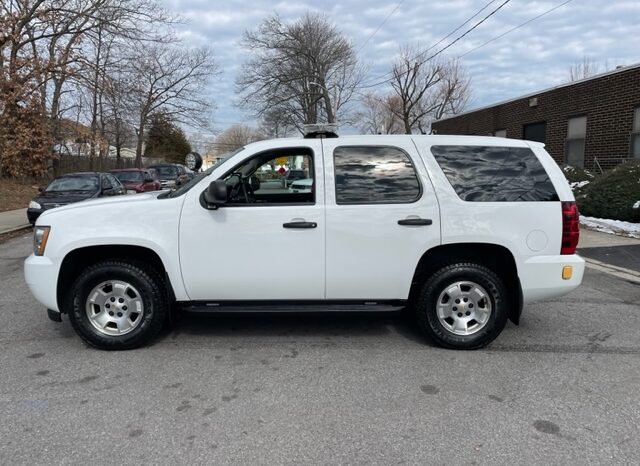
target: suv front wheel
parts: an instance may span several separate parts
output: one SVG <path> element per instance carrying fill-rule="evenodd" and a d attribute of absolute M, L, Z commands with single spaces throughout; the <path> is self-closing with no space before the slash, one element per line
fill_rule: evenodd
<path fill-rule="evenodd" d="M 416 305 L 418 323 L 425 334 L 440 346 L 453 349 L 476 349 L 486 346 L 498 336 L 506 325 L 508 314 L 505 285 L 498 275 L 483 265 L 470 262 L 461 262 L 444 266 L 431 275 L 422 286 Z"/>
<path fill-rule="evenodd" d="M 135 348 L 144 344 L 157 335 L 165 320 L 168 310 L 167 301 L 162 278 L 151 268 L 142 263 L 119 260 L 109 260 L 87 267 L 76 280 L 71 288 L 68 312 L 71 324 L 78 335 L 90 345 L 104 350 L 122 350 Z"/>

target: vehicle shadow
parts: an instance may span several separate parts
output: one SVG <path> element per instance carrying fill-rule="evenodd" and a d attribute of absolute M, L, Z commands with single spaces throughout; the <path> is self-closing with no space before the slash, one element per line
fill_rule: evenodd
<path fill-rule="evenodd" d="M 183 335 L 215 337 L 246 337 L 251 336 L 270 337 L 340 337 L 351 338 L 384 336 L 396 333 L 420 345 L 432 345 L 421 333 L 413 317 L 403 312 L 267 312 L 209 313 L 183 312 L 172 325 L 164 330 L 158 340 L 176 339 Z"/>

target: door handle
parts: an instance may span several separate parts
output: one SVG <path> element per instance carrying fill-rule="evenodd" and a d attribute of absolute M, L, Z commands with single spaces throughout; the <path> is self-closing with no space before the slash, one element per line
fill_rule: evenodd
<path fill-rule="evenodd" d="M 413 218 L 408 218 L 406 219 L 402 219 L 397 221 L 398 225 L 409 226 L 421 226 L 430 225 L 433 223 L 431 219 Z"/>
<path fill-rule="evenodd" d="M 295 221 L 291 222 L 285 223 L 283 225 L 284 228 L 303 229 L 315 228 L 317 227 L 317 223 L 313 222 L 301 221 Z"/>

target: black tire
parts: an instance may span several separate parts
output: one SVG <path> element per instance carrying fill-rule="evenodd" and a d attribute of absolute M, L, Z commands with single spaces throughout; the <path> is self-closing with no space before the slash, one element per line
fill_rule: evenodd
<path fill-rule="evenodd" d="M 489 344 L 501 333 L 505 326 L 508 318 L 508 310 L 507 293 L 503 280 L 494 272 L 483 265 L 471 262 L 460 262 L 444 266 L 431 275 L 422 286 L 415 307 L 418 322 L 421 329 L 427 337 L 439 346 L 450 349 L 467 350 L 479 349 Z M 437 306 L 440 295 L 451 285 L 463 281 L 472 282 L 481 286 L 486 291 L 491 302 L 491 314 L 482 328 L 470 335 L 459 335 L 446 328 L 440 320 L 437 313 Z"/>
<path fill-rule="evenodd" d="M 164 282 L 160 274 L 150 267 L 143 263 L 124 260 L 107 260 L 90 266 L 83 270 L 72 286 L 67 301 L 69 319 L 75 331 L 85 342 L 94 347 L 105 350 L 122 350 L 133 349 L 141 346 L 153 339 L 160 331 L 167 317 L 169 310 Z M 86 301 L 92 289 L 102 283 L 112 280 L 121 280 L 131 284 L 139 292 L 144 308 L 138 325 L 128 333 L 116 336 L 106 335 L 98 331 L 90 322 L 85 309 Z"/>

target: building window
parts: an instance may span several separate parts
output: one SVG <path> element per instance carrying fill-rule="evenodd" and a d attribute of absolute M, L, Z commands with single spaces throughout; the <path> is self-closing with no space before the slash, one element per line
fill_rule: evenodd
<path fill-rule="evenodd" d="M 523 139 L 533 141 L 545 143 L 546 141 L 546 122 L 539 122 L 537 123 L 527 124 L 523 126 Z"/>
<path fill-rule="evenodd" d="M 636 158 L 640 158 L 640 107 L 635 109 L 634 117 L 634 121 L 632 133 L 631 138 L 631 153 L 632 157 Z"/>
<path fill-rule="evenodd" d="M 494 134 L 495 137 L 501 137 L 506 138 L 507 136 L 507 130 L 505 129 L 499 129 L 501 130 L 496 130 Z"/>
<path fill-rule="evenodd" d="M 587 121 L 587 116 L 580 116 L 578 117 L 568 118 L 567 137 L 565 145 L 565 163 L 568 165 L 580 167 L 584 167 L 585 142 Z"/>

